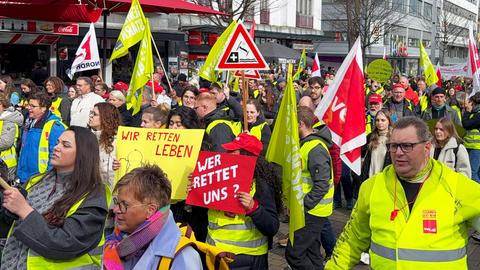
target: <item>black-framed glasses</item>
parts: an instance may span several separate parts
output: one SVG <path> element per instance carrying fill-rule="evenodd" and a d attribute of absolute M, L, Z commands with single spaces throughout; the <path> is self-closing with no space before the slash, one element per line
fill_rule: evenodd
<path fill-rule="evenodd" d="M 118 206 L 119 209 L 122 214 L 126 213 L 129 208 L 133 208 L 135 207 L 147 205 L 148 204 L 142 204 L 132 205 L 132 206 L 127 203 L 124 201 L 119 201 L 118 198 L 114 197 L 113 200 L 113 202 L 114 206 Z"/>
<path fill-rule="evenodd" d="M 425 141 L 421 141 L 413 143 L 388 143 L 386 144 L 387 148 L 390 152 L 395 153 L 397 150 L 399 146 L 402 151 L 402 152 L 407 153 L 412 151 L 414 146 L 420 144 L 427 142 L 427 141 L 423 140 Z"/>

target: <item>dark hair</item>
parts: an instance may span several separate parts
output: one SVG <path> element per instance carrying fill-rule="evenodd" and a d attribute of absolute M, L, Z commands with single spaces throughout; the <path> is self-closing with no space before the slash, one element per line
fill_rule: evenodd
<path fill-rule="evenodd" d="M 82 76 L 77 78 L 77 81 L 81 80 L 88 84 L 90 87 L 90 91 L 94 91 L 94 83 L 90 77 L 86 77 Z"/>
<path fill-rule="evenodd" d="M 262 116 L 263 114 L 263 112 L 259 101 L 255 99 L 251 99 L 247 100 L 247 105 L 254 105 L 254 106 L 259 113 L 259 116 Z"/>
<path fill-rule="evenodd" d="M 200 125 L 198 117 L 194 109 L 184 106 L 180 106 L 176 108 L 172 110 L 171 110 L 168 116 L 166 124 L 169 125 L 170 121 L 173 116 L 179 116 L 181 119 L 182 125 L 187 129 L 199 129 Z"/>
<path fill-rule="evenodd" d="M 282 168 L 279 164 L 269 162 L 262 156 L 258 156 L 255 168 L 254 174 L 254 178 L 258 180 L 255 181 L 264 181 L 273 188 L 274 192 L 274 196 L 276 207 L 277 213 L 283 213 L 283 205 L 282 201 L 283 197 L 282 186 Z M 269 191 L 265 190 L 262 190 L 262 185 L 256 185 L 257 192 L 260 194 L 264 194 Z"/>
<path fill-rule="evenodd" d="M 110 92 L 110 89 L 106 83 L 96 83 L 95 86 L 98 86 L 102 88 L 100 89 L 102 89 L 106 92 L 108 92 L 106 93 Z"/>
<path fill-rule="evenodd" d="M 163 103 L 156 107 L 149 107 L 144 110 L 143 113 L 144 114 L 149 113 L 147 114 L 152 114 L 153 118 L 152 116 L 153 121 L 158 122 L 159 120 L 162 124 L 163 125 L 167 123 L 167 119 L 169 111 L 169 107 L 165 104 Z"/>
<path fill-rule="evenodd" d="M 181 97 L 183 98 L 183 97 L 187 91 L 193 92 L 192 93 L 196 96 L 194 97 L 198 96 L 199 92 L 199 91 L 195 86 L 189 85 L 184 87 L 184 90 Z"/>
<path fill-rule="evenodd" d="M 376 149 L 377 147 L 380 143 L 380 134 L 376 126 L 376 124 L 374 124 L 374 126 L 373 130 L 371 134 L 370 141 L 368 145 L 368 149 L 371 150 Z M 388 130 L 387 135 L 387 140 L 388 140 L 391 134 L 393 123 L 391 119 L 391 115 L 389 111 L 379 110 L 381 111 L 378 111 L 375 117 L 375 120 L 379 114 L 381 114 L 385 116 L 389 122 Z"/>
<path fill-rule="evenodd" d="M 397 129 L 404 129 L 412 126 L 413 127 L 415 128 L 418 139 L 422 141 L 429 141 L 432 139 L 432 135 L 426 123 L 421 119 L 417 117 L 413 116 L 408 116 L 400 119 L 394 124 L 392 132 Z"/>
<path fill-rule="evenodd" d="M 315 76 L 308 79 L 308 84 L 310 87 L 314 84 L 318 84 L 323 88 L 325 84 L 325 82 L 323 78 L 321 77 Z"/>
<path fill-rule="evenodd" d="M 28 97 L 28 101 L 32 100 L 36 100 L 39 102 L 39 106 L 41 107 L 50 108 L 52 102 L 51 99 L 50 95 L 49 95 L 44 91 L 38 91 L 33 93 Z"/>
<path fill-rule="evenodd" d="M 312 127 L 314 123 L 315 116 L 311 108 L 304 106 L 299 106 L 297 110 L 298 118 L 298 122 L 303 122 L 307 128 L 312 128 Z"/>
<path fill-rule="evenodd" d="M 214 82 L 210 84 L 209 90 L 216 90 L 221 93 L 221 92 L 225 92 L 223 90 L 223 88 L 220 84 L 219 82 Z"/>
<path fill-rule="evenodd" d="M 53 84 L 54 88 L 54 94 L 57 94 L 62 92 L 65 85 L 64 84 L 63 80 L 58 77 L 54 76 L 53 76 L 46 78 L 44 85 L 45 83 L 45 88 L 46 90 L 46 86 L 47 82 L 51 82 Z"/>
<path fill-rule="evenodd" d="M 66 183 L 65 192 L 61 198 L 56 201 L 53 205 L 44 215 L 49 224 L 58 227 L 62 226 L 65 220 L 68 210 L 83 197 L 88 196 L 98 196 L 98 192 L 100 192 L 102 186 L 102 181 L 99 169 L 99 148 L 96 136 L 87 128 L 75 126 L 71 126 L 67 131 L 73 131 L 75 136 L 76 152 L 74 169 Z"/>
<path fill-rule="evenodd" d="M 120 113 L 117 108 L 113 105 L 109 103 L 105 102 L 100 102 L 102 103 L 97 103 L 94 107 L 98 108 L 100 120 L 101 130 L 101 134 L 99 140 L 99 146 L 104 148 L 107 153 L 111 153 L 114 147 L 113 144 L 118 127 L 121 125 L 121 117 Z"/>
<path fill-rule="evenodd" d="M 171 185 L 170 181 L 160 167 L 156 165 L 147 165 L 149 164 L 136 168 L 126 174 L 119 180 L 114 189 L 114 193 L 124 187 L 128 187 L 130 192 L 133 192 L 134 197 L 139 201 L 144 202 L 148 200 L 157 203 L 160 208 L 170 203 L 171 193 Z"/>
<path fill-rule="evenodd" d="M 38 87 L 37 86 L 31 79 L 25 78 L 21 80 L 20 84 L 23 85 L 27 86 L 30 90 L 30 93 L 37 91 Z"/>
<path fill-rule="evenodd" d="M 14 84 L 13 79 L 8 75 L 0 75 L 0 80 L 6 83 L 5 90 L 3 91 L 5 95 L 9 98 L 10 98 L 12 93 L 15 92 L 16 88 Z"/>

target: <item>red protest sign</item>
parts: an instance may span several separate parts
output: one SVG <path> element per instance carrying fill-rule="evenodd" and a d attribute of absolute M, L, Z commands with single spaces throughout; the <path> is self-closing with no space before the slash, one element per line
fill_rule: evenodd
<path fill-rule="evenodd" d="M 212 152 L 205 152 L 201 151 L 199 155 L 195 169 L 192 175 L 192 188 L 187 197 L 186 203 L 207 208 L 241 214 L 245 214 L 245 210 L 236 197 L 236 192 L 250 192 L 252 183 L 254 170 L 257 157 L 251 156 L 242 156 L 231 154 Z"/>

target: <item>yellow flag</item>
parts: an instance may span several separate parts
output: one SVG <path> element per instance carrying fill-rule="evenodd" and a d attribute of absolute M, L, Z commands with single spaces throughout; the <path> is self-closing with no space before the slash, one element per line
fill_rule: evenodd
<path fill-rule="evenodd" d="M 217 82 L 217 75 L 215 72 L 215 68 L 219 60 L 229 38 L 238 22 L 234 19 L 230 24 L 220 36 L 215 43 L 211 49 L 204 64 L 201 68 L 199 72 L 199 76 L 211 82 Z"/>
<path fill-rule="evenodd" d="M 293 80 L 292 76 L 293 68 L 292 64 L 289 64 L 286 89 L 282 99 L 275 126 L 272 133 L 271 138 L 266 154 L 266 159 L 271 162 L 274 162 L 281 165 L 283 170 L 283 178 L 282 188 L 285 200 L 290 212 L 289 238 L 292 244 L 294 240 L 294 232 L 305 226 L 303 200 L 304 195 L 302 189 L 301 166 L 300 149 L 296 102 L 295 91 L 293 85 Z"/>
<path fill-rule="evenodd" d="M 145 30 L 146 27 L 144 23 L 146 19 L 143 12 L 138 0 L 132 0 L 131 6 L 128 13 L 125 21 L 122 27 L 120 34 L 116 43 L 114 49 L 110 58 L 110 62 L 115 59 L 123 56 L 127 54 L 129 48 L 137 43 L 143 39 Z"/>
<path fill-rule="evenodd" d="M 437 83 L 438 79 L 437 75 L 435 71 L 435 68 L 430 60 L 430 59 L 423 45 L 423 41 L 420 41 L 420 65 L 424 71 L 425 81 L 428 86 L 432 85 L 436 83 Z"/>
<path fill-rule="evenodd" d="M 294 80 L 299 80 L 301 72 L 305 69 L 306 65 L 306 50 L 304 49 L 303 48 L 302 52 L 297 68 L 297 70 L 294 76 Z"/>

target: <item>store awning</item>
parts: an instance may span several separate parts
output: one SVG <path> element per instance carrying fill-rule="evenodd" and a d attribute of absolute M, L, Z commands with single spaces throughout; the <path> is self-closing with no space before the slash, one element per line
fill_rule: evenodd
<path fill-rule="evenodd" d="M 294 60 L 296 61 L 300 59 L 301 55 L 301 52 L 274 42 L 264 43 L 256 45 L 260 51 L 265 59 L 270 62 L 271 61 L 277 62 L 279 59 Z M 307 56 L 307 64 L 310 65 L 314 60 Z"/>
<path fill-rule="evenodd" d="M 3 32 L 0 36 L 0 44 L 16 44 L 39 45 L 51 45 L 57 42 L 60 36 L 52 35 L 36 34 L 14 33 L 9 33 Z"/>
<path fill-rule="evenodd" d="M 35 0 L 31 1 L 23 0 L 17 0 L 10 2 L 0 2 L 0 16 L 3 16 L 14 19 L 62 22 L 97 22 L 102 14 L 103 8 L 108 9 L 108 12 L 128 12 L 132 0 L 110 0 L 86 1 L 81 4 L 76 0 Z M 209 15 L 227 15 L 223 13 L 206 7 L 182 0 L 139 0 L 145 13 L 155 12 L 162 13 L 185 13 Z"/>

